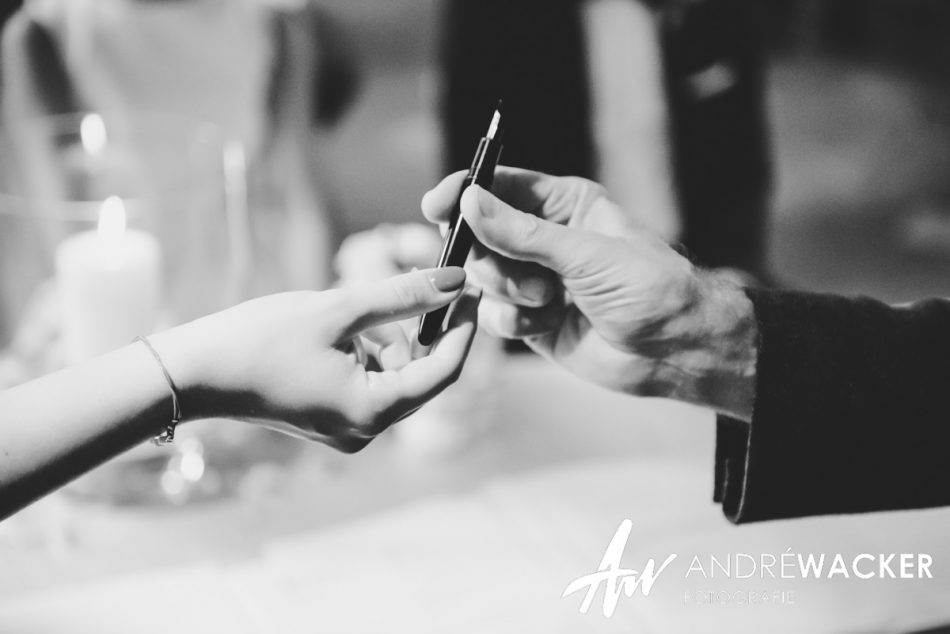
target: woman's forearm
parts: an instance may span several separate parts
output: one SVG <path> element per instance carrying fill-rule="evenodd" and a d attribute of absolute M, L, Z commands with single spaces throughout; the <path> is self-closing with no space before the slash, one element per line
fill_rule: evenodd
<path fill-rule="evenodd" d="M 0 393 L 0 520 L 81 474 L 160 432 L 172 417 L 170 390 L 155 360 L 141 342 L 127 346 L 86 363 L 63 370 Z"/>
<path fill-rule="evenodd" d="M 359 287 L 324 292 L 300 291 L 262 297 L 148 337 L 161 361 L 161 366 L 142 342 L 132 344 L 93 360 L 0 393 L 0 520 L 101 463 L 163 431 L 173 416 L 171 392 L 160 367 L 164 364 L 176 384 L 183 415 L 190 420 L 225 417 L 250 420 L 304 438 L 322 441 L 343 451 L 356 452 L 392 424 L 456 381 L 475 332 L 477 296 L 462 293 L 466 274 L 458 267 L 419 271 Z M 459 301 L 447 328 L 429 354 L 421 359 L 410 360 L 410 342 L 397 322 L 441 307 L 454 300 Z M 367 340 L 391 352 L 388 360 L 374 357 L 372 370 L 353 352 L 353 341 L 363 330 Z"/>

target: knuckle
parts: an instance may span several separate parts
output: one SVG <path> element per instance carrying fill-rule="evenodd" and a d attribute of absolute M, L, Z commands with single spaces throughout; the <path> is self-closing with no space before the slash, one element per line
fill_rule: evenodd
<path fill-rule="evenodd" d="M 566 182 L 565 193 L 569 199 L 576 202 L 602 195 L 606 195 L 606 188 L 601 184 L 586 178 L 575 176 L 564 177 Z"/>
<path fill-rule="evenodd" d="M 607 196 L 607 190 L 605 186 L 599 183 L 586 179 L 578 177 L 575 177 L 579 182 L 577 186 L 582 193 L 582 197 L 590 198 L 605 197 Z"/>
<path fill-rule="evenodd" d="M 522 245 L 531 246 L 536 245 L 541 240 L 542 234 L 542 221 L 532 216 L 524 215 L 518 231 L 518 238 Z"/>

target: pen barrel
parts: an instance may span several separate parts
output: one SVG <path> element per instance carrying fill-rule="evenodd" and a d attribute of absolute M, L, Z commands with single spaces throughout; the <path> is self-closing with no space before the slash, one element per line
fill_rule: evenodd
<path fill-rule="evenodd" d="M 471 170 L 463 181 L 449 217 L 449 227 L 442 245 L 442 249 L 437 263 L 437 267 L 442 267 L 449 266 L 450 259 L 457 259 L 457 252 L 458 236 L 459 230 L 464 226 L 470 233 L 470 231 L 462 216 L 460 207 L 461 203 L 461 197 L 465 190 L 475 182 L 475 178 L 474 174 Z M 467 245 L 470 250 L 471 243 Z M 454 264 L 458 266 L 462 265 Z"/>
<path fill-rule="evenodd" d="M 491 188 L 493 183 L 495 168 L 498 165 L 503 147 L 500 136 L 501 132 L 499 129 L 499 136 L 491 139 L 483 138 L 479 148 L 481 150 L 473 163 L 473 168 L 470 172 L 473 176 L 474 183 L 486 190 Z"/>
<path fill-rule="evenodd" d="M 469 252 L 475 241 L 474 235 L 462 216 L 460 207 L 462 195 L 467 188 L 473 184 L 489 191 L 493 183 L 494 169 L 500 157 L 502 146 L 499 139 L 490 139 L 483 137 L 480 141 L 476 154 L 469 172 L 462 184 L 450 215 L 450 228 L 443 246 L 438 263 L 438 267 L 453 266 L 464 266 Z"/>
<path fill-rule="evenodd" d="M 481 137 L 478 144 L 476 151 L 473 156 L 472 162 L 469 168 L 468 175 L 469 178 L 474 178 L 474 175 L 478 173 L 479 166 L 483 159 L 488 141 L 488 137 Z"/>
<path fill-rule="evenodd" d="M 427 346 L 432 344 L 441 330 L 444 321 L 448 313 L 449 306 L 447 305 L 423 315 L 420 322 L 417 339 L 420 344 Z"/>
<path fill-rule="evenodd" d="M 503 146 L 500 139 L 483 137 L 480 141 L 469 172 L 462 184 L 450 217 L 450 227 L 439 258 L 438 267 L 463 266 L 475 241 L 474 234 L 462 215 L 460 209 L 462 194 L 470 185 L 475 184 L 487 190 L 492 187 L 494 176 L 494 168 L 498 163 Z M 430 345 L 439 333 L 449 310 L 448 305 L 422 315 L 417 338 L 422 345 Z"/>

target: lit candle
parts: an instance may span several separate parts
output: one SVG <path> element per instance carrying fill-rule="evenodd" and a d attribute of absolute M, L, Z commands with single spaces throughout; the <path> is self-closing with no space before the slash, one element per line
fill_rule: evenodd
<path fill-rule="evenodd" d="M 109 142 L 103 117 L 95 113 L 88 113 L 81 119 L 79 131 L 80 145 L 66 148 L 63 157 L 65 170 L 64 174 L 66 191 L 61 194 L 64 199 L 85 200 L 94 200 L 103 198 L 102 187 L 103 161 Z M 115 190 L 105 190 L 111 193 Z M 44 188 L 49 186 L 42 184 Z"/>
<path fill-rule="evenodd" d="M 104 121 L 101 116 L 95 113 L 89 113 L 84 116 L 80 124 L 80 140 L 84 151 L 92 158 L 97 159 L 101 157 L 105 151 L 108 144 L 108 137 Z"/>
<path fill-rule="evenodd" d="M 88 113 L 81 119 L 79 132 L 80 146 L 66 158 L 70 177 L 74 180 L 70 184 L 70 196 L 75 199 L 88 200 L 100 200 L 111 194 L 134 190 L 137 184 L 134 171 L 135 157 L 120 145 L 112 141 L 108 133 L 104 119 L 98 113 Z"/>
<path fill-rule="evenodd" d="M 158 241 L 151 235 L 142 231 L 127 229 L 125 208 L 121 199 L 113 196 L 105 200 L 100 207 L 97 230 L 81 232 L 65 239 L 56 250 L 56 277 L 62 304 L 62 341 L 66 363 L 79 362 L 127 344 L 137 335 L 150 333 L 154 330 L 161 303 L 161 250 Z"/>

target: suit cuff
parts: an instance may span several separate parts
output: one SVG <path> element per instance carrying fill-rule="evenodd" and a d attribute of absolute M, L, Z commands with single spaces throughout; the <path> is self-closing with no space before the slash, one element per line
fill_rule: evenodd
<path fill-rule="evenodd" d="M 950 425 L 946 425 L 946 378 L 950 373 L 950 301 L 930 300 L 899 309 L 871 299 L 788 292 L 747 290 L 755 311 L 758 333 L 755 399 L 751 424 L 720 418 L 717 431 L 715 501 L 720 502 L 727 518 L 736 523 L 817 515 L 920 508 L 950 504 L 950 459 Z"/>

